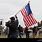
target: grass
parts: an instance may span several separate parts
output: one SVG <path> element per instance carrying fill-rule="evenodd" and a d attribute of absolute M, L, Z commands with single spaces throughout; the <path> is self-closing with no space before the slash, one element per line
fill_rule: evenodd
<path fill-rule="evenodd" d="M 0 35 L 0 38 L 7 38 L 7 35 Z"/>
<path fill-rule="evenodd" d="M 37 36 L 36 34 L 35 38 L 42 38 L 42 34 L 41 34 Z M 7 38 L 7 35 L 0 35 L 0 38 Z M 34 38 L 33 35 L 29 38 Z"/>

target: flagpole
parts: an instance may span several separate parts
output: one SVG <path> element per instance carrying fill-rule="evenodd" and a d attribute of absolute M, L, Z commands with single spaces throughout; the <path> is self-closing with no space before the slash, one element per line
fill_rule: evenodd
<path fill-rule="evenodd" d="M 30 3 L 30 1 L 27 2 Z"/>
<path fill-rule="evenodd" d="M 20 10 L 15 14 L 16 16 L 20 11 Z"/>
<path fill-rule="evenodd" d="M 21 10 L 22 9 L 26 6 L 22 6 L 24 7 L 20 9 L 15 15 L 17 15 Z M 27 2 L 30 3 L 30 1 Z"/>

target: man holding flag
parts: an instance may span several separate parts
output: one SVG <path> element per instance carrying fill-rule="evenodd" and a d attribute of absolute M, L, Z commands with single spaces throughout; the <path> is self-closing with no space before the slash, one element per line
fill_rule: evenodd
<path fill-rule="evenodd" d="M 37 23 L 36 19 L 34 18 L 30 7 L 30 3 L 28 3 L 24 8 L 20 10 L 17 14 L 21 14 L 22 15 L 25 26 L 28 28 L 33 25 Z M 29 2 L 30 2 L 30 1 L 29 0 Z"/>
<path fill-rule="evenodd" d="M 14 17 L 12 17 L 11 16 L 10 21 L 6 22 L 6 27 L 9 27 L 9 31 L 8 38 L 17 38 L 18 36 L 18 20 L 16 14 L 14 19 Z M 15 19 L 16 17 L 16 21 Z"/>
<path fill-rule="evenodd" d="M 25 6 L 26 7 L 22 9 L 21 12 L 23 16 L 23 20 L 25 24 L 25 26 L 29 27 L 37 23 L 37 22 L 33 16 L 32 12 L 30 8 L 30 4 L 29 3 Z"/>

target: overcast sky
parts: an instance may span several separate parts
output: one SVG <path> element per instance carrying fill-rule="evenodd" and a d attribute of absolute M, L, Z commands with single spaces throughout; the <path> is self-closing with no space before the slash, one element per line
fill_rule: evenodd
<path fill-rule="evenodd" d="M 27 4 L 29 0 L 0 0 L 0 20 L 2 18 L 4 21 L 5 23 L 8 19 L 9 20 L 10 17 L 13 16 L 20 10 Z M 37 21 L 41 21 L 42 19 L 42 0 L 30 0 L 30 4 L 33 15 Z M 21 25 L 24 26 L 21 20 L 20 19 L 22 17 L 19 17 L 19 20 Z"/>

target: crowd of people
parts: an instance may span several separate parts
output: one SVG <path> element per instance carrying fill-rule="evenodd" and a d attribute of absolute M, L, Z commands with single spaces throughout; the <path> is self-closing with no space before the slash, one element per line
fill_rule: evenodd
<path fill-rule="evenodd" d="M 11 21 L 6 22 L 5 26 L 9 28 L 8 38 L 18 38 L 18 34 L 19 35 L 21 39 L 21 35 L 23 31 L 23 27 L 22 29 L 21 24 L 20 26 L 16 15 L 15 16 L 15 17 L 11 17 L 10 20 Z M 15 20 L 15 18 L 16 18 L 16 19 Z"/>
<path fill-rule="evenodd" d="M 18 34 L 20 38 L 22 38 L 23 32 L 23 30 L 26 35 L 26 38 L 29 38 L 29 33 L 31 32 L 28 31 L 28 27 L 25 27 L 24 31 L 23 28 L 20 24 L 19 26 L 19 24 L 17 16 L 15 14 L 15 17 L 11 17 L 10 20 L 11 21 L 6 22 L 5 26 L 9 28 L 8 38 L 18 38 Z M 38 26 L 36 28 L 34 25 L 34 28 L 29 28 L 33 30 L 33 34 L 35 34 L 36 35 L 38 30 L 40 29 L 38 27 L 42 26 L 39 24 L 39 23 L 38 21 Z M 15 20 L 15 18 L 16 18 L 16 19 Z M 42 22 L 42 21 L 41 20 L 41 22 Z"/>

